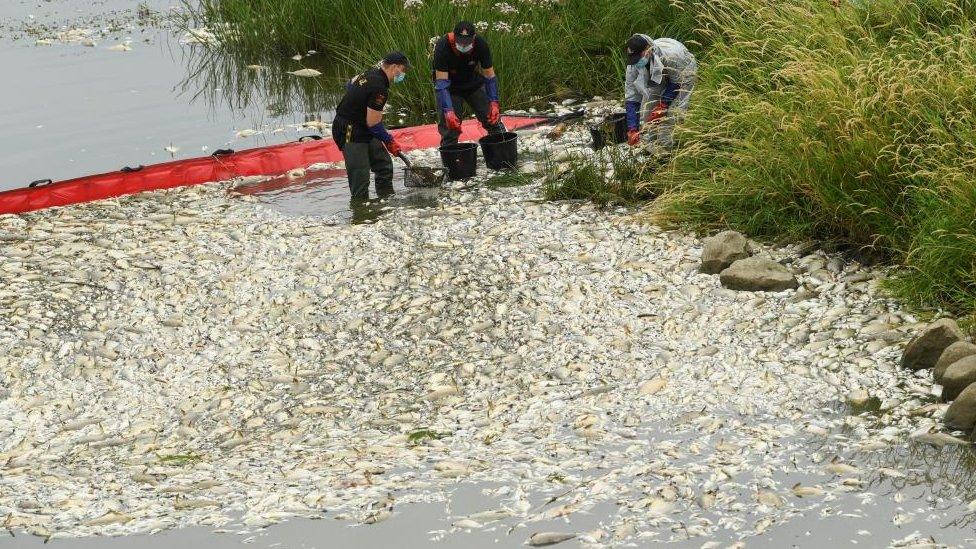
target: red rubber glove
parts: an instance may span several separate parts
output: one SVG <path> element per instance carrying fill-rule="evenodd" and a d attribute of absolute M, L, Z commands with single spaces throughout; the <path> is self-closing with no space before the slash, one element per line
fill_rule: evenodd
<path fill-rule="evenodd" d="M 627 143 L 632 146 L 637 146 L 640 142 L 640 136 L 639 131 L 635 129 L 628 130 L 628 138 Z"/>
<path fill-rule="evenodd" d="M 498 101 L 491 101 L 488 113 L 487 118 L 490 125 L 497 125 L 500 119 L 500 107 Z"/>
<path fill-rule="evenodd" d="M 655 106 L 650 112 L 647 117 L 647 122 L 652 123 L 664 117 L 668 111 L 668 107 L 663 101 L 659 101 Z"/>
<path fill-rule="evenodd" d="M 402 148 L 400 144 L 394 139 L 384 143 L 385 147 L 392 156 L 399 156 L 402 152 Z"/>
<path fill-rule="evenodd" d="M 448 128 L 453 131 L 458 131 L 458 132 L 462 130 L 461 121 L 453 110 L 445 112 L 445 121 Z"/>

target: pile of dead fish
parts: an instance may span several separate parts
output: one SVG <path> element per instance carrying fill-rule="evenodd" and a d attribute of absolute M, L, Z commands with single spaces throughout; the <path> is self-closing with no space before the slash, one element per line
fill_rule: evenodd
<path fill-rule="evenodd" d="M 438 207 L 393 210 L 372 226 L 332 225 L 315 218 L 288 218 L 228 192 L 228 182 L 146 194 L 0 219 L 0 518 L 8 528 L 50 538 L 153 532 L 186 525 L 255 529 L 293 516 L 345 518 L 371 524 L 385 520 L 412 502 L 442 500 L 456 482 L 484 484 L 485 511 L 449 519 L 457 530 L 564 520 L 562 531 L 541 530 L 527 540 L 538 545 L 574 538 L 591 545 L 718 539 L 744 540 L 853 498 L 869 503 L 873 481 L 914 474 L 847 458 L 878 454 L 908 444 L 911 435 L 934 444 L 955 444 L 953 437 L 931 432 L 936 422 L 927 374 L 898 367 L 899 346 L 917 323 L 880 293 L 876 274 L 797 247 L 753 250 L 794 270 L 801 289 L 767 293 L 732 291 L 699 270 L 702 242 L 693 235 L 665 231 L 584 204 L 539 202 L 537 186 L 446 192 Z M 600 528 L 576 532 L 574 518 L 609 503 L 614 509 Z M 879 401 L 874 414 L 846 414 L 852 393 Z M 924 503 L 898 512 L 902 518 L 928 512 Z"/>

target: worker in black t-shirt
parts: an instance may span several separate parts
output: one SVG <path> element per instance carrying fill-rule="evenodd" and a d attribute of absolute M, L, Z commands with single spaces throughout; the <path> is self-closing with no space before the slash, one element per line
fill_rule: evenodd
<path fill-rule="evenodd" d="M 346 86 L 346 93 L 337 107 L 332 129 L 333 138 L 343 154 L 352 198 L 356 200 L 369 199 L 369 175 L 371 170 L 375 175 L 376 194 L 382 197 L 393 193 L 393 164 L 390 155 L 399 155 L 402 151 L 400 145 L 384 126 L 382 120 L 391 82 L 397 83 L 402 82 L 407 71 L 411 66 L 405 55 L 399 52 L 391 52 L 378 65 L 351 79 Z"/>
<path fill-rule="evenodd" d="M 454 31 L 439 39 L 435 46 L 433 56 L 433 68 L 439 115 L 439 128 L 442 146 L 457 143 L 461 132 L 461 118 L 463 114 L 463 104 L 467 102 L 484 128 L 491 134 L 504 132 L 506 128 L 501 124 L 498 85 L 489 47 L 484 38 L 476 34 L 474 26 L 470 22 L 462 21 L 456 25 Z"/>

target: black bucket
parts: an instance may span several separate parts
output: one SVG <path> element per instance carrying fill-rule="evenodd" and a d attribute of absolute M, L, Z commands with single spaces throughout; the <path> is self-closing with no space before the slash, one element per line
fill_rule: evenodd
<path fill-rule="evenodd" d="M 487 167 L 492 170 L 508 170 L 515 169 L 518 161 L 517 140 L 517 134 L 513 132 L 504 132 L 483 137 L 479 140 Z"/>
<path fill-rule="evenodd" d="M 622 113 L 614 114 L 607 118 L 605 122 L 599 126 L 589 128 L 593 139 L 593 147 L 596 151 L 606 146 L 606 139 L 608 135 L 612 137 L 615 144 L 620 144 L 626 142 L 628 138 L 628 132 L 626 114 Z"/>
<path fill-rule="evenodd" d="M 469 178 L 476 175 L 477 167 L 477 154 L 478 144 L 467 142 L 442 146 L 439 149 L 443 165 L 447 168 L 449 181 L 460 180 Z"/>

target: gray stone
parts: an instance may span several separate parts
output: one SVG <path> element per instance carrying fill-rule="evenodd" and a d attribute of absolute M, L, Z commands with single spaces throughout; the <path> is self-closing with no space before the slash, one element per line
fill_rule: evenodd
<path fill-rule="evenodd" d="M 969 356 L 961 359 L 950 365 L 945 372 L 942 378 L 943 391 L 942 396 L 945 401 L 952 401 L 970 385 L 976 381 L 976 356 Z"/>
<path fill-rule="evenodd" d="M 770 291 L 774 292 L 797 288 L 799 284 L 793 274 L 784 266 L 774 261 L 764 258 L 752 257 L 735 261 L 731 266 L 720 273 L 721 284 L 728 289 L 740 291 Z"/>
<path fill-rule="evenodd" d="M 811 299 L 819 296 L 819 292 L 806 288 L 802 288 L 793 295 L 788 301 L 791 303 L 797 303 Z"/>
<path fill-rule="evenodd" d="M 871 280 L 875 278 L 875 274 L 868 272 L 863 272 L 861 273 L 857 273 L 851 274 L 846 276 L 841 279 L 842 282 L 850 283 L 854 283 L 865 282 Z"/>
<path fill-rule="evenodd" d="M 842 272 L 844 265 L 843 261 L 840 258 L 834 257 L 828 261 L 826 265 L 826 269 L 830 272 L 834 274 L 838 274 Z"/>
<path fill-rule="evenodd" d="M 972 430 L 976 422 L 976 384 L 971 384 L 959 394 L 955 401 L 950 405 L 944 417 L 944 421 L 947 426 L 953 429 L 968 431 Z"/>
<path fill-rule="evenodd" d="M 746 237 L 736 231 L 724 231 L 706 239 L 701 257 L 700 272 L 707 274 L 718 274 L 739 259 L 749 258 L 748 243 Z"/>
<path fill-rule="evenodd" d="M 867 344 L 866 349 L 869 353 L 875 353 L 890 346 L 891 343 L 882 340 L 874 341 Z"/>
<path fill-rule="evenodd" d="M 824 269 L 818 269 L 810 273 L 810 277 L 814 280 L 823 283 L 828 283 L 834 281 L 834 275 L 830 272 Z"/>
<path fill-rule="evenodd" d="M 799 260 L 800 270 L 803 272 L 811 272 L 825 268 L 826 263 L 819 255 L 813 254 L 808 256 L 804 257 Z"/>
<path fill-rule="evenodd" d="M 909 342 L 904 352 L 901 362 L 901 366 L 914 370 L 928 369 L 934 367 L 943 351 L 953 343 L 964 339 L 964 335 L 954 320 L 948 319 L 941 319 L 926 326 L 923 331 Z"/>
<path fill-rule="evenodd" d="M 967 356 L 976 355 L 976 345 L 966 341 L 958 341 L 953 343 L 943 351 L 935 365 L 933 371 L 934 380 L 939 383 L 948 367 L 959 360 Z"/>

